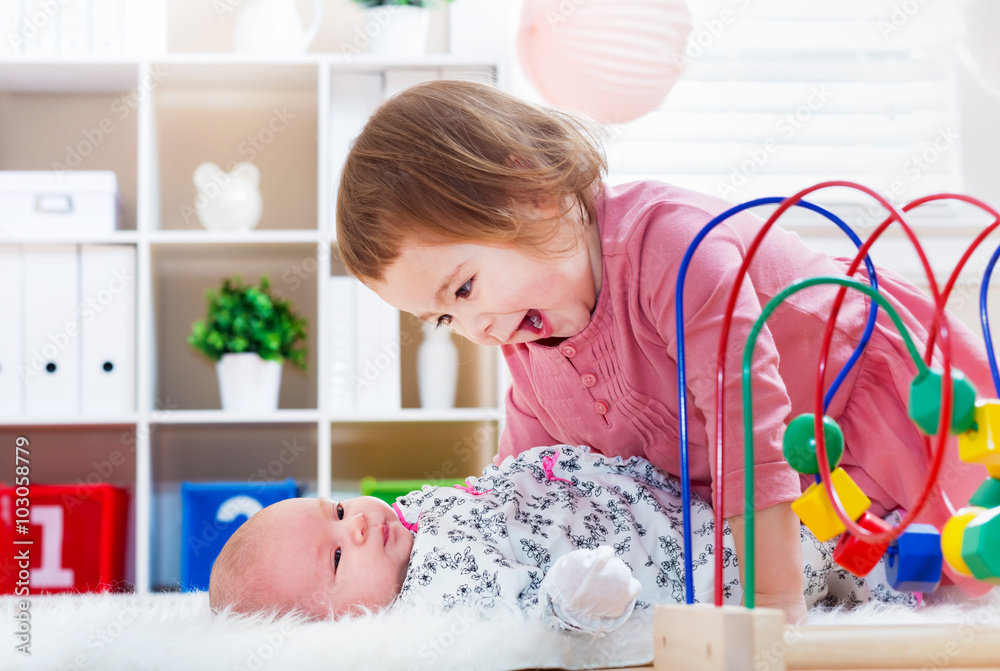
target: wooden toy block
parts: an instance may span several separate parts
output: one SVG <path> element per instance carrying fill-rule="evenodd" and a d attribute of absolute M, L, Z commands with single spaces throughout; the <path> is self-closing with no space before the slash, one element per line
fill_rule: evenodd
<path fill-rule="evenodd" d="M 938 422 L 941 409 L 941 391 L 943 372 L 939 369 L 931 369 L 927 372 L 916 376 L 911 384 L 908 411 L 909 416 L 920 429 L 928 435 L 935 435 L 938 430 Z M 961 433 L 975 426 L 976 391 L 974 387 L 962 372 L 953 366 L 951 370 L 953 391 L 952 396 L 952 405 L 953 409 L 951 427 L 952 433 Z"/>
<path fill-rule="evenodd" d="M 785 459 L 796 471 L 806 474 L 819 474 L 814 426 L 814 414 L 806 413 L 794 418 L 786 427 L 783 437 L 783 451 Z M 843 453 L 844 441 L 843 434 L 839 426 L 831 417 L 823 416 L 823 432 L 829 466 L 832 471 L 839 463 Z"/>
<path fill-rule="evenodd" d="M 923 592 L 930 592 L 936 589 L 941 579 L 943 560 L 940 535 L 934 526 L 927 524 L 912 524 L 889 546 L 885 556 L 885 570 L 887 580 L 893 588 L 900 591 Z"/>
<path fill-rule="evenodd" d="M 742 671 L 748 669 L 759 669 L 769 671 L 785 671 L 784 616 L 783 611 L 763 608 L 748 609 L 736 606 L 715 606 L 704 604 L 682 605 L 655 605 L 654 616 L 654 667 L 656 671 Z"/>
<path fill-rule="evenodd" d="M 974 427 L 959 435 L 959 455 L 962 460 L 969 463 L 979 463 L 989 467 L 1000 469 L 1000 450 L 997 446 L 1000 429 L 1000 400 L 990 399 L 976 402 L 974 416 Z"/>
<path fill-rule="evenodd" d="M 836 563 L 859 577 L 864 577 L 875 567 L 886 551 L 889 546 L 888 542 L 877 544 L 869 543 L 849 533 L 844 533 L 834 549 L 833 558 Z M 889 531 L 890 527 L 885 521 L 865 511 L 857 521 L 862 528 L 875 532 Z"/>
<path fill-rule="evenodd" d="M 770 638 L 757 640 L 756 653 L 744 655 L 737 666 L 702 666 L 696 664 L 705 654 L 688 667 L 680 657 L 689 646 L 682 639 L 678 645 L 673 638 L 664 641 L 661 626 L 686 627 L 688 620 L 683 611 L 671 614 L 669 620 L 659 620 L 660 609 L 711 608 L 711 606 L 658 606 L 654 616 L 655 658 L 653 669 L 657 671 L 680 669 L 699 671 L 703 669 L 737 669 L 749 671 L 864 669 L 1000 669 L 1000 628 L 993 626 L 975 626 L 974 636 L 968 623 L 945 624 L 784 626 L 782 617 L 772 617 L 765 622 L 757 619 L 758 629 Z M 697 637 L 697 645 L 704 649 L 708 637 L 730 643 L 722 635 L 710 636 L 702 628 L 679 629 Z M 715 634 L 721 632 L 724 616 L 716 613 L 714 621 L 699 620 L 700 625 L 717 627 Z M 754 609 L 748 613 L 758 614 L 770 609 Z M 762 650 L 775 653 L 762 655 Z M 744 632 L 741 644 L 747 639 Z"/>
<path fill-rule="evenodd" d="M 810 529 L 820 542 L 824 542 L 843 532 L 845 527 L 835 512 L 822 484 L 814 482 L 792 505 L 792 509 L 806 526 Z M 837 468 L 831 474 L 831 483 L 847 514 L 853 520 L 857 521 L 872 503 L 842 468 Z"/>
<path fill-rule="evenodd" d="M 970 624 L 939 624 L 876 625 L 826 625 L 795 627 L 786 627 L 784 639 L 786 644 L 785 663 L 787 669 L 950 669 L 1000 669 L 1000 628 L 977 626 L 972 636 Z M 746 665 L 746 669 L 756 671 L 757 667 Z"/>

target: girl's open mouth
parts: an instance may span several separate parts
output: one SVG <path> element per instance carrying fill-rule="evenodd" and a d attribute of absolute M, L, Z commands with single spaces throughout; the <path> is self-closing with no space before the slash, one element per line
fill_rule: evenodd
<path fill-rule="evenodd" d="M 539 311 L 535 309 L 529 309 L 523 319 L 518 328 L 543 338 L 550 334 L 546 332 L 550 330 Z"/>

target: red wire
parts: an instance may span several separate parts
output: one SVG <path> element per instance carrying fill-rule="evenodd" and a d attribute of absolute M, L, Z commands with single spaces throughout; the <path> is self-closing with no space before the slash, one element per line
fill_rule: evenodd
<path fill-rule="evenodd" d="M 956 194 L 938 194 L 914 200 L 903 207 L 904 212 L 935 200 L 954 199 L 974 204 L 995 216 L 994 222 L 979 234 L 963 255 L 953 271 L 943 292 L 938 291 L 937 284 L 922 247 L 913 232 L 898 212 L 877 194 L 859 185 L 854 187 L 875 197 L 891 214 L 863 245 L 847 271 L 848 277 L 855 272 L 870 247 L 894 220 L 898 221 L 914 245 L 928 278 L 935 305 L 925 356 L 925 363 L 931 363 L 936 332 L 941 331 L 942 375 L 941 409 L 939 419 L 936 451 L 930 449 L 930 437 L 923 437 L 925 450 L 932 458 L 932 465 L 926 481 L 916 502 L 897 526 L 885 532 L 872 532 L 856 524 L 845 512 L 832 487 L 821 422 L 823 394 L 822 384 L 818 382 L 815 409 L 817 414 L 814 430 L 817 437 L 817 459 L 825 492 L 831 501 L 835 512 L 849 533 L 869 543 L 883 543 L 897 539 L 922 511 L 932 493 L 938 486 L 937 478 L 945 451 L 951 423 L 952 405 L 952 385 L 950 332 L 945 311 L 947 300 L 961 271 L 974 251 L 990 232 L 1000 224 L 1000 214 L 977 199 Z M 844 286 L 838 293 L 832 308 L 821 348 L 817 379 L 822 381 L 835 322 L 846 291 Z"/>
<path fill-rule="evenodd" d="M 950 340 L 946 317 L 943 321 L 945 303 L 961 270 L 975 249 L 1000 222 L 1000 214 L 977 199 L 955 194 L 941 194 L 918 199 L 904 206 L 903 210 L 907 211 L 931 201 L 949 198 L 963 201 L 978 206 L 996 217 L 994 223 L 978 236 L 964 255 L 950 278 L 943 295 L 938 290 L 932 269 L 916 236 L 893 206 L 875 192 L 861 185 L 846 181 L 829 181 L 804 189 L 781 203 L 764 224 L 747 250 L 731 291 L 721 329 L 717 371 L 716 452 L 715 456 L 717 485 L 714 498 L 716 547 L 721 549 L 723 535 L 722 514 L 724 499 L 722 476 L 724 472 L 724 366 L 727 342 L 736 299 L 749 265 L 768 230 L 782 214 L 808 194 L 827 187 L 840 186 L 857 189 L 872 196 L 889 211 L 890 215 L 859 250 L 846 275 L 852 277 L 872 245 L 893 220 L 898 221 L 912 242 L 924 268 L 935 303 L 935 311 L 925 358 L 930 361 L 937 329 L 942 331 L 943 376 L 942 405 L 939 427 L 950 426 L 952 386 L 950 363 Z M 824 338 L 818 369 L 814 433 L 816 437 L 818 459 L 823 485 L 837 515 L 852 534 L 871 543 L 880 543 L 895 539 L 922 509 L 936 483 L 949 431 L 940 432 L 932 469 L 916 506 L 893 531 L 878 533 L 863 529 L 847 516 L 831 484 L 822 427 L 823 407 L 823 380 L 833 328 L 847 288 L 841 287 L 835 300 Z M 722 552 L 715 552 L 715 606 L 722 606 Z M 924 437 L 925 449 L 930 453 L 930 438 Z"/>
<path fill-rule="evenodd" d="M 788 209 L 794 205 L 805 195 L 812 191 L 828 186 L 853 185 L 849 182 L 825 182 L 806 189 L 783 201 L 761 228 L 748 248 L 734 281 L 721 327 L 719 347 L 717 355 L 717 372 L 716 449 L 715 458 L 717 483 L 714 496 L 715 520 L 715 548 L 723 548 L 723 534 L 722 515 L 724 499 L 723 487 L 724 461 L 724 391 L 725 375 L 724 366 L 726 357 L 727 341 L 736 300 L 748 267 L 764 237 L 776 220 Z M 717 551 L 714 564 L 715 592 L 715 606 L 722 606 L 722 587 L 723 582 L 722 553 Z"/>

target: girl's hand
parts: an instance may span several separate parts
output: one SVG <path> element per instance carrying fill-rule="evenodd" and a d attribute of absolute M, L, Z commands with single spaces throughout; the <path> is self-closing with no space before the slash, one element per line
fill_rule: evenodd
<path fill-rule="evenodd" d="M 755 607 L 770 608 L 783 610 L 785 614 L 786 623 L 792 625 L 805 624 L 807 619 L 807 609 L 804 598 L 801 593 L 797 599 L 793 596 L 784 594 L 763 594 L 759 592 L 756 594 Z"/>

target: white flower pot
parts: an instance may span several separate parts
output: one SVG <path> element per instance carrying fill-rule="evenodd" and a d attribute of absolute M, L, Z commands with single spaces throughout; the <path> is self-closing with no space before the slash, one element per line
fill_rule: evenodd
<path fill-rule="evenodd" d="M 366 8 L 362 31 L 370 41 L 367 53 L 394 57 L 420 55 L 426 53 L 429 30 L 429 11 L 422 7 L 390 5 Z"/>
<path fill-rule="evenodd" d="M 224 354 L 216 365 L 222 406 L 225 411 L 246 412 L 275 411 L 278 406 L 282 366 L 282 362 L 264 360 L 256 353 L 234 353 Z"/>

